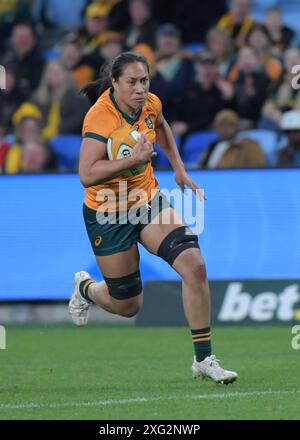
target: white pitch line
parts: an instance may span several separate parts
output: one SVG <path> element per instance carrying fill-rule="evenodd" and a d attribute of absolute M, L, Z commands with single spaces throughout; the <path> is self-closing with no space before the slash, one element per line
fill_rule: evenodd
<path fill-rule="evenodd" d="M 0 410 L 11 409 L 27 409 L 58 408 L 81 407 L 91 407 L 117 405 L 139 403 L 145 403 L 157 401 L 180 400 L 200 399 L 231 398 L 258 396 L 288 394 L 296 394 L 300 393 L 300 390 L 288 391 L 275 391 L 269 390 L 267 391 L 241 392 L 218 393 L 210 394 L 202 394 L 182 396 L 154 397 L 145 398 L 141 397 L 126 399 L 117 399 L 83 402 L 48 403 L 36 403 L 14 404 L 0 404 Z"/>

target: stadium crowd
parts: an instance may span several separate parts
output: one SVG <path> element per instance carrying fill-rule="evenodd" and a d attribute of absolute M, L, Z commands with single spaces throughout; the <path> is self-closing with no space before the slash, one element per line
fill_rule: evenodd
<path fill-rule="evenodd" d="M 5 87 L 0 92 L 0 173 L 8 174 L 76 170 L 81 137 L 82 121 L 89 107 L 88 99 L 79 93 L 83 86 L 98 77 L 100 68 L 125 49 L 144 54 L 150 65 L 151 91 L 159 96 L 163 103 L 164 114 L 172 128 L 185 163 L 192 168 L 236 168 L 282 166 L 287 167 L 300 166 L 300 84 L 297 77 L 300 71 L 300 33 L 298 24 L 300 20 L 300 0 L 215 0 L 211 2 L 196 0 L 63 0 L 6 0 L 0 2 L 0 65 L 5 68 Z M 158 146 L 158 154 L 154 167 L 168 169 L 169 163 Z"/>

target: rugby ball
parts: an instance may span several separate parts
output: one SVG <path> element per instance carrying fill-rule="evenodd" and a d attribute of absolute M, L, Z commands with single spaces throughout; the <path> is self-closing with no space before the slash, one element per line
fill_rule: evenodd
<path fill-rule="evenodd" d="M 114 131 L 110 136 L 107 143 L 107 153 L 109 160 L 118 160 L 132 155 L 133 149 L 136 144 L 142 135 L 135 129 L 126 127 L 121 127 Z M 123 172 L 122 175 L 127 176 L 134 176 L 139 174 L 145 171 L 147 164 L 147 162 L 138 166 Z"/>

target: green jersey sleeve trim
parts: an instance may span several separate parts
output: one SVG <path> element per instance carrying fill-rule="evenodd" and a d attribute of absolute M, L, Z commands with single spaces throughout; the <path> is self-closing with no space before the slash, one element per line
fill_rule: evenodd
<path fill-rule="evenodd" d="M 108 139 L 100 135 L 90 132 L 86 132 L 83 136 L 85 138 L 90 138 L 95 139 L 101 142 L 106 143 L 107 143 Z"/>

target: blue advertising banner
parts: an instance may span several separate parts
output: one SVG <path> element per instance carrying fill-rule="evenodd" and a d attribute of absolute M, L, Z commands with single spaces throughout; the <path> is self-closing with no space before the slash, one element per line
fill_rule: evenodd
<path fill-rule="evenodd" d="M 259 170 L 192 171 L 190 175 L 206 193 L 208 199 L 198 212 L 194 197 L 186 196 L 182 205 L 192 202 L 191 208 L 182 212 L 189 217 L 186 221 L 193 227 L 204 213 L 204 224 L 198 227 L 201 249 L 207 264 L 208 276 L 212 280 L 300 279 L 300 169 L 282 170 Z M 101 279 L 86 233 L 82 216 L 82 204 L 84 192 L 77 175 L 29 175 L 25 176 L 0 176 L 0 271 L 1 275 L 0 300 L 67 299 L 71 291 L 74 272 L 87 269 L 95 279 Z M 163 261 L 139 246 L 141 258 L 140 266 L 143 280 L 179 280 L 177 273 Z M 161 189 L 167 193 L 177 188 L 172 172 L 156 172 Z"/>

